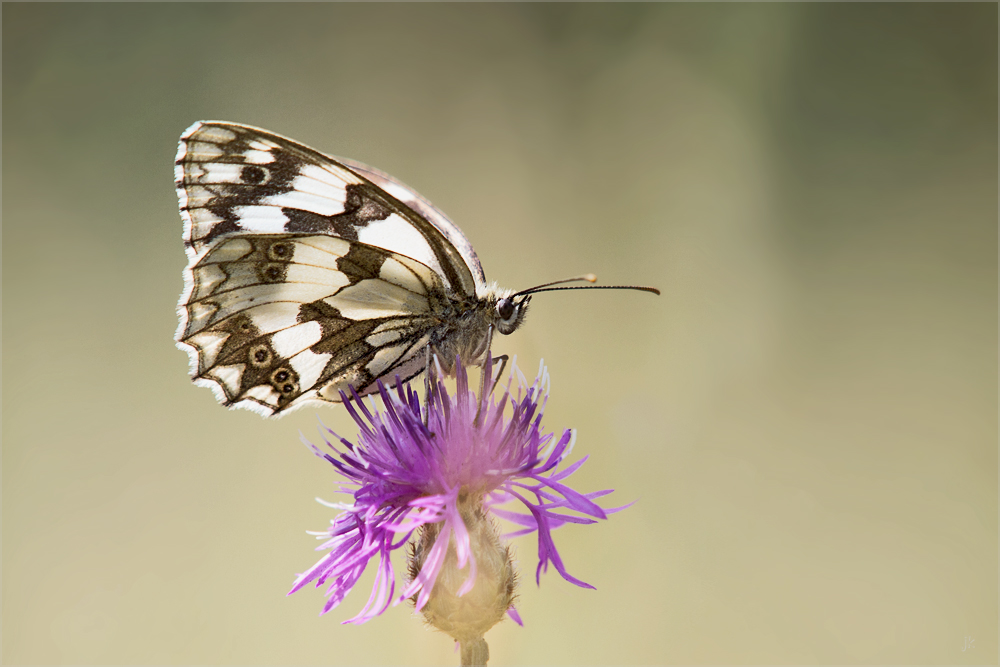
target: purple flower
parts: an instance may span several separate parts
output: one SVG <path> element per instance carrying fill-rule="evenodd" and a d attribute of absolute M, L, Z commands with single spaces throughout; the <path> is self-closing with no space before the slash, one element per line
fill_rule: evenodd
<path fill-rule="evenodd" d="M 530 388 L 522 377 L 515 396 L 509 387 L 497 399 L 495 391 L 480 404 L 462 365 L 457 363 L 457 390 L 450 396 L 442 382 L 437 382 L 422 405 L 415 390 L 399 384 L 393 391 L 377 385 L 383 409 L 369 408 L 355 392 L 343 402 L 361 430 L 354 444 L 326 429 L 343 448 L 326 441 L 331 453 L 309 444 L 317 455 L 330 462 L 343 477 L 341 492 L 353 495 L 353 503 L 329 505 L 343 511 L 321 535 L 329 538 L 318 548 L 330 551 L 296 580 L 289 594 L 314 581 L 317 587 L 330 583 L 324 614 L 338 605 L 359 579 L 370 560 L 378 556 L 378 569 L 370 599 L 358 615 L 346 622 L 363 623 L 408 598 L 415 598 L 416 607 L 435 625 L 462 642 L 481 635 L 506 613 L 521 623 L 513 606 L 515 575 L 508 548 L 501 541 L 494 516 L 507 520 L 520 528 L 508 536 L 538 532 L 536 582 L 551 563 L 564 579 L 584 588 L 593 587 L 568 574 L 552 539 L 552 530 L 566 523 L 594 523 L 616 509 L 603 509 L 594 501 L 612 490 L 582 494 L 563 483 L 584 464 L 586 457 L 559 470 L 571 451 L 575 432 L 566 429 L 559 437 L 543 431 L 541 421 L 549 383 L 544 368 Z M 409 542 L 409 581 L 397 597 L 391 555 Z M 499 506 L 517 501 L 519 512 Z M 457 615 L 467 619 L 454 627 Z"/>

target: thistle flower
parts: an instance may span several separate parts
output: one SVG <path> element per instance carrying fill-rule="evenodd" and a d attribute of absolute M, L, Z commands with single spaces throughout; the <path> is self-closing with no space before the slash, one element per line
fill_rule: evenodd
<path fill-rule="evenodd" d="M 357 582 L 371 559 L 379 557 L 372 595 L 360 613 L 345 623 L 364 623 L 409 597 L 430 623 L 451 635 L 466 648 L 480 643 L 485 651 L 484 633 L 506 614 L 522 624 L 513 606 L 516 575 L 509 551 L 498 533 L 496 518 L 506 519 L 520 528 L 507 536 L 538 532 L 537 582 L 550 563 L 563 578 L 579 587 L 594 588 L 568 573 L 552 540 L 552 530 L 566 523 L 594 523 L 616 509 L 603 509 L 594 501 L 612 490 L 581 494 L 563 483 L 585 463 L 587 457 L 559 470 L 571 451 L 576 434 L 567 428 L 559 437 L 543 431 L 541 421 L 549 384 L 544 367 L 530 388 L 515 367 L 520 383 L 515 396 L 509 386 L 497 399 L 497 391 L 481 401 L 471 389 L 464 366 L 457 362 L 457 390 L 450 396 L 442 381 L 434 383 L 423 405 L 414 390 L 398 382 L 394 391 L 378 384 L 383 409 L 369 408 L 356 393 L 341 397 L 360 430 L 355 444 L 326 429 L 343 448 L 324 438 L 332 453 L 308 443 L 318 456 L 331 463 L 343 477 L 339 490 L 354 497 L 352 503 L 327 505 L 343 510 L 319 536 L 329 553 L 297 578 L 289 595 L 314 581 L 317 587 L 329 582 L 324 614 L 338 605 Z M 408 582 L 397 597 L 391 555 L 409 542 Z M 500 508 L 509 502 L 519 502 L 521 511 Z M 488 359 L 484 386 L 491 386 Z"/>

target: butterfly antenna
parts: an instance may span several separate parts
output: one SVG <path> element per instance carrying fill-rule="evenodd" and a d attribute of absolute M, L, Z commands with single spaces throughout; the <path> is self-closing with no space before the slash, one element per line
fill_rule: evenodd
<path fill-rule="evenodd" d="M 631 290 L 649 292 L 658 295 L 662 294 L 659 289 L 647 286 L 603 286 L 594 285 L 590 286 L 558 287 L 534 290 L 530 293 L 533 294 L 544 292 L 570 290 L 593 289 Z"/>
<path fill-rule="evenodd" d="M 540 285 L 515 293 L 511 297 L 519 296 L 534 293 L 545 288 L 570 282 L 585 281 L 592 283 L 596 282 L 597 278 L 593 273 L 556 281 Z"/>
<path fill-rule="evenodd" d="M 661 291 L 656 288 L 645 286 L 603 286 L 592 285 L 565 287 L 553 287 L 569 282 L 584 281 L 592 283 L 596 282 L 597 278 L 595 274 L 586 274 L 581 276 L 552 282 L 523 290 L 512 295 L 512 297 L 551 291 L 573 290 L 584 289 L 622 289 L 642 291 L 653 293 L 659 295 Z"/>

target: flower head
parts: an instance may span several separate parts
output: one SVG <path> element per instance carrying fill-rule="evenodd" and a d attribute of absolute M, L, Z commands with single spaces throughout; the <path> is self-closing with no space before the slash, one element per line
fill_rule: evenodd
<path fill-rule="evenodd" d="M 515 395 L 509 387 L 496 399 L 495 392 L 480 400 L 470 388 L 465 368 L 458 362 L 456 392 L 451 396 L 441 381 L 434 384 L 423 405 L 414 390 L 398 382 L 394 391 L 378 384 L 383 409 L 368 406 L 356 393 L 343 397 L 345 406 L 361 430 L 353 443 L 327 430 L 341 446 L 325 441 L 332 453 L 310 444 L 316 454 L 331 463 L 343 477 L 340 491 L 354 496 L 351 503 L 329 505 L 343 510 L 320 536 L 328 539 L 318 548 L 330 551 L 295 581 L 291 594 L 314 580 L 317 587 L 329 582 L 328 599 L 322 614 L 337 606 L 359 579 L 371 558 L 379 557 L 378 569 L 371 596 L 363 610 L 348 622 L 363 623 L 404 599 L 414 598 L 416 606 L 435 625 L 461 641 L 481 635 L 507 613 L 520 622 L 513 605 L 515 575 L 508 548 L 501 541 L 494 516 L 507 520 L 520 528 L 507 536 L 538 532 L 537 582 L 550 563 L 567 580 L 581 587 L 593 587 L 567 573 L 552 538 L 552 530 L 566 523 L 594 523 L 614 510 L 603 509 L 594 501 L 612 490 L 583 494 L 563 484 L 587 459 L 560 468 L 573 446 L 574 432 L 566 429 L 559 437 L 543 431 L 541 422 L 549 381 L 543 368 L 530 388 L 522 377 Z M 397 597 L 391 555 L 411 539 L 408 583 Z M 520 503 L 520 511 L 499 507 L 510 502 Z M 485 386 L 491 386 L 487 361 Z"/>

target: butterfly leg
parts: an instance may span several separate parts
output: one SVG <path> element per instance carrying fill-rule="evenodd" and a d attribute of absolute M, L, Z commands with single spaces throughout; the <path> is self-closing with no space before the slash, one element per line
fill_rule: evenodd
<path fill-rule="evenodd" d="M 486 398 L 493 391 L 500 380 L 509 359 L 508 355 L 501 355 L 491 359 L 492 366 L 495 366 L 498 362 L 501 364 L 499 373 L 493 374 L 491 368 L 488 374 L 485 362 L 482 369 L 482 379 L 476 418 L 476 423 L 478 423 L 479 413 Z M 487 389 L 487 376 L 489 376 L 489 386 Z"/>
<path fill-rule="evenodd" d="M 494 375 L 495 379 L 493 382 L 493 386 L 491 387 L 490 392 L 492 392 L 495 387 L 499 382 L 503 374 L 509 359 L 508 355 L 501 355 L 494 358 L 493 363 L 501 362 L 500 371 Z"/>
<path fill-rule="evenodd" d="M 425 387 L 425 400 L 429 403 L 432 383 L 431 373 L 432 375 L 432 359 L 431 346 L 429 345 L 425 347 L 425 375 L 424 379 Z"/>
<path fill-rule="evenodd" d="M 436 381 L 435 364 L 436 359 L 434 357 L 431 350 L 431 345 L 427 345 L 425 349 L 425 371 L 424 375 L 425 393 L 425 403 L 427 407 L 424 417 L 424 426 L 429 427 L 429 419 L 431 392 L 432 387 Z"/>
<path fill-rule="evenodd" d="M 481 377 L 479 397 L 477 411 L 473 423 L 478 426 L 479 419 L 483 404 L 489 391 L 492 391 L 492 384 L 490 381 L 492 367 L 487 368 L 487 359 L 490 359 L 490 353 L 493 331 L 493 325 L 488 328 L 484 354 L 484 359 L 481 368 Z M 486 387 L 489 382 L 490 386 Z"/>

